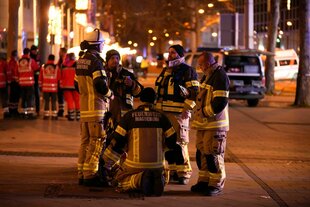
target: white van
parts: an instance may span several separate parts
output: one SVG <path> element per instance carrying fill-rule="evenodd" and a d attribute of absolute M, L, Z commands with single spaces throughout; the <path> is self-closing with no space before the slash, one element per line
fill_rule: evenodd
<path fill-rule="evenodd" d="M 297 77 L 299 63 L 299 59 L 294 49 L 290 49 L 286 50 L 276 50 L 275 55 L 275 59 L 274 78 L 276 80 L 281 80 L 296 79 Z"/>

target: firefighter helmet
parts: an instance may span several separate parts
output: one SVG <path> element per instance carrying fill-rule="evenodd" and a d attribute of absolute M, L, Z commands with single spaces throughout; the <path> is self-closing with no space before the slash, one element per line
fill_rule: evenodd
<path fill-rule="evenodd" d="M 94 29 L 94 31 L 87 33 L 86 33 L 85 37 L 85 41 L 87 41 L 89 45 L 91 45 L 100 44 L 104 42 L 104 39 L 102 34 L 99 29 L 95 28 L 97 29 Z"/>

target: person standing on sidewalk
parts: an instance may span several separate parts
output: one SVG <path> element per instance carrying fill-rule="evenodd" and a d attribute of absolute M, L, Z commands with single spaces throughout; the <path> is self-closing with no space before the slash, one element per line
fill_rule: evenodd
<path fill-rule="evenodd" d="M 10 116 L 13 118 L 18 118 L 19 116 L 18 108 L 20 96 L 20 87 L 18 81 L 18 54 L 17 50 L 13 50 L 11 53 L 11 57 L 8 63 L 9 70 L 11 71 L 12 75 L 12 81 L 10 87 L 9 102 L 9 106 Z"/>
<path fill-rule="evenodd" d="M 76 62 L 74 53 L 69 53 L 68 55 L 67 53 L 65 60 L 62 65 L 60 87 L 63 92 L 65 100 L 67 104 L 68 113 L 68 117 L 67 117 L 69 121 L 79 120 L 80 118 L 80 105 L 79 94 L 74 85 L 74 80 L 76 68 Z"/>
<path fill-rule="evenodd" d="M 57 96 L 58 106 L 58 114 L 57 112 L 58 117 L 63 117 L 64 115 L 64 108 L 65 102 L 64 97 L 64 93 L 62 89 L 59 84 Z M 58 68 L 61 70 L 62 70 L 62 65 L 65 59 L 67 53 L 67 49 L 65 47 L 61 47 L 59 51 L 59 59 L 57 63 Z"/>
<path fill-rule="evenodd" d="M 128 155 L 124 160 L 120 162 L 120 166 L 116 172 L 115 179 L 117 183 L 117 190 L 121 192 L 125 192 L 133 190 L 140 190 L 147 196 L 162 196 L 165 181 L 163 172 L 164 168 L 163 164 L 165 148 L 173 148 L 176 143 L 176 133 L 172 125 L 167 116 L 163 113 L 154 109 L 154 102 L 156 99 L 156 95 L 153 88 L 147 87 L 141 93 L 140 99 L 143 103 L 136 109 L 126 113 L 112 135 L 112 140 L 110 144 L 103 154 L 104 166 L 107 175 L 113 175 L 112 170 L 117 162 L 120 161 L 124 154 Z"/>
<path fill-rule="evenodd" d="M 39 77 L 39 85 L 42 89 L 44 102 L 44 115 L 43 119 L 47 120 L 50 116 L 50 102 L 52 107 L 51 111 L 51 115 L 53 121 L 58 119 L 57 112 L 57 95 L 58 85 L 60 78 L 60 71 L 58 67 L 54 62 L 55 62 L 55 56 L 51 54 L 49 54 L 47 62 L 43 66 L 41 69 Z"/>
<path fill-rule="evenodd" d="M 11 73 L 10 68 L 9 68 L 5 57 L 3 56 L 5 55 L 1 55 L 0 60 L 0 98 L 3 111 L 3 115 L 4 119 L 8 118 L 10 117 L 9 108 L 9 95 L 8 97 L 9 88 L 11 81 Z"/>
<path fill-rule="evenodd" d="M 30 49 L 30 57 L 38 66 L 38 70 L 34 71 L 34 81 L 35 79 L 34 88 L 35 106 L 36 112 L 38 117 L 40 113 L 40 92 L 39 83 L 40 65 L 40 58 L 38 54 L 38 47 L 34 45 L 32 45 Z"/>
<path fill-rule="evenodd" d="M 111 112 L 113 120 L 116 126 L 120 122 L 121 118 L 125 113 L 133 108 L 133 97 L 138 97 L 143 87 L 136 79 L 133 73 L 124 68 L 120 64 L 120 55 L 118 51 L 113 49 L 106 52 L 106 64 L 105 68 L 108 74 L 109 78 L 109 88 L 113 91 L 114 99 L 110 101 L 109 107 L 109 111 Z"/>
<path fill-rule="evenodd" d="M 204 74 L 203 78 L 200 82 L 200 90 L 195 101 L 197 105 L 194 112 L 194 119 L 191 126 L 197 130 L 196 141 L 196 146 L 197 150 L 196 155 L 196 160 L 199 172 L 198 182 L 190 188 L 192 192 L 198 192 L 208 196 L 214 196 L 220 194 L 224 187 L 226 176 L 224 161 L 224 157 L 226 145 L 227 132 L 229 129 L 228 104 L 229 88 L 229 79 L 223 67 L 218 64 L 211 53 L 204 52 L 198 59 L 198 64 Z"/>
<path fill-rule="evenodd" d="M 157 93 L 157 99 L 156 108 L 165 112 L 176 130 L 178 135 L 177 144 L 178 142 L 177 148 L 166 152 L 166 158 L 171 177 L 177 180 L 181 184 L 186 185 L 189 181 L 192 171 L 190 163 L 188 151 L 189 135 L 189 120 L 191 115 L 191 111 L 195 105 L 195 100 L 198 90 L 199 83 L 197 79 L 197 74 L 194 68 L 191 67 L 185 63 L 184 54 L 184 48 L 180 45 L 173 45 L 169 48 L 168 67 L 164 68 L 156 80 L 155 85 Z"/>
<path fill-rule="evenodd" d="M 77 62 L 75 81 L 75 85 L 80 94 L 80 113 L 81 141 L 78 159 L 78 172 L 79 184 L 83 184 L 87 186 L 100 186 L 104 185 L 98 173 L 99 156 L 102 150 L 104 142 L 106 137 L 103 124 L 104 115 L 107 110 L 109 99 L 113 99 L 113 93 L 108 86 L 108 79 L 103 64 L 103 59 L 99 56 L 103 49 L 104 41 L 103 37 L 99 29 L 95 29 L 94 31 L 85 34 L 85 40 L 80 44 L 81 50 L 87 50 L 79 59 Z"/>
<path fill-rule="evenodd" d="M 34 103 L 34 86 L 35 82 L 34 77 L 34 72 L 40 69 L 38 65 L 34 60 L 30 58 L 30 49 L 26 47 L 23 51 L 23 56 L 20 58 L 19 63 L 18 70 L 19 84 L 21 88 L 22 100 L 22 112 L 23 118 L 28 119 L 30 119 L 37 118 L 33 115 L 35 114 Z"/>

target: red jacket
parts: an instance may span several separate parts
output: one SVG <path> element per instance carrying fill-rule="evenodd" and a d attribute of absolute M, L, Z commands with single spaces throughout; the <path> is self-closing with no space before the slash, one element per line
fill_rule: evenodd
<path fill-rule="evenodd" d="M 11 72 L 12 76 L 12 81 L 14 81 L 18 82 L 18 62 L 13 58 L 11 58 L 8 63 L 8 67 Z"/>
<path fill-rule="evenodd" d="M 11 82 L 11 73 L 8 68 L 7 62 L 4 60 L 0 60 L 0 88 L 4 88 L 8 85 L 6 84 Z"/>
<path fill-rule="evenodd" d="M 18 71 L 19 77 L 19 84 L 22 86 L 33 86 L 34 84 L 34 72 L 38 70 L 39 68 L 38 64 L 33 60 L 32 59 L 31 60 L 29 55 L 23 55 L 19 61 Z"/>
<path fill-rule="evenodd" d="M 46 64 L 42 66 L 39 77 L 39 84 L 42 89 L 43 92 L 57 92 L 58 90 L 58 82 L 60 79 L 60 73 L 59 69 L 57 65 L 55 65 L 53 61 L 47 61 L 47 63 Z"/>
<path fill-rule="evenodd" d="M 61 88 L 66 89 L 75 89 L 74 84 L 75 71 L 76 65 L 76 61 L 74 60 L 68 60 L 64 62 L 63 62 L 62 66 L 61 75 L 61 79 L 60 84 Z"/>

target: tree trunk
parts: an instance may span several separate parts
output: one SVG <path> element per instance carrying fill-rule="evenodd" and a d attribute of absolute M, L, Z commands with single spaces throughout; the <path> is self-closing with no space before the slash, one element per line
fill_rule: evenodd
<path fill-rule="evenodd" d="M 279 18 L 280 18 L 280 0 L 273 0 L 275 1 L 271 1 L 270 10 L 268 14 L 269 19 L 268 32 L 268 37 L 267 50 L 270 52 L 274 53 L 275 51 L 277 34 Z M 274 74 L 274 67 L 275 63 L 274 56 L 267 56 L 266 61 L 265 78 L 266 76 L 266 93 L 269 94 L 273 94 L 274 92 L 275 87 Z"/>
<path fill-rule="evenodd" d="M 300 16 L 299 20 L 300 44 L 300 54 L 299 69 L 297 78 L 296 93 L 294 105 L 299 106 L 310 106 L 310 34 L 310 2 L 307 0 L 300 0 L 299 3 L 299 8 Z"/>
<path fill-rule="evenodd" d="M 40 13 L 39 11 L 39 45 L 38 43 L 40 55 L 40 61 L 41 63 L 45 63 L 47 59 L 47 57 L 49 53 L 49 46 L 47 41 L 48 29 L 48 17 L 50 4 L 50 0 L 40 0 L 38 3 Z"/>
<path fill-rule="evenodd" d="M 9 58 L 12 51 L 18 49 L 18 12 L 20 4 L 20 0 L 10 0 L 9 3 L 9 16 L 8 35 L 8 42 L 7 53 L 7 57 Z"/>

